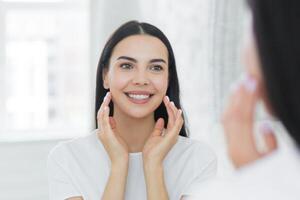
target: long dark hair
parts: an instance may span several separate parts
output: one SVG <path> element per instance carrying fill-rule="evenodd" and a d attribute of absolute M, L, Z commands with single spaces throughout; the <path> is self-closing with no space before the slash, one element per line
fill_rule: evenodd
<path fill-rule="evenodd" d="M 177 108 L 182 109 L 180 102 L 180 90 L 175 61 L 174 54 L 170 43 L 166 36 L 156 27 L 150 24 L 146 23 L 142 23 L 135 21 L 129 21 L 118 28 L 111 36 L 105 45 L 99 60 L 97 71 L 96 84 L 95 110 L 95 115 L 96 127 L 97 129 L 97 113 L 102 103 L 104 97 L 108 90 L 103 87 L 103 77 L 102 77 L 104 70 L 107 70 L 109 66 L 109 62 L 112 52 L 114 48 L 120 41 L 129 36 L 146 34 L 157 38 L 164 43 L 168 51 L 169 75 L 169 79 L 167 91 L 167 96 L 169 96 L 170 100 L 173 101 Z M 168 117 L 166 109 L 162 102 L 159 107 L 155 111 L 154 115 L 155 121 L 159 118 L 163 118 L 165 121 L 165 128 L 168 122 Z M 184 124 L 180 132 L 180 136 L 188 137 L 188 131 L 184 122 Z M 114 115 L 113 114 L 113 104 L 111 101 L 110 105 L 110 116 Z"/>
<path fill-rule="evenodd" d="M 253 13 L 253 19 L 254 33 L 258 49 L 260 60 L 268 97 L 272 108 L 276 116 L 284 125 L 292 137 L 296 142 L 298 147 L 300 148 L 300 37 L 300 27 L 299 23 L 300 19 L 300 0 L 250 0 L 249 3 Z"/>

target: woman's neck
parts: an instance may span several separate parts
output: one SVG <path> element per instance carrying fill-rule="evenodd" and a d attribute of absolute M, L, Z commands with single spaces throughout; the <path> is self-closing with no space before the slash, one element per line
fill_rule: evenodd
<path fill-rule="evenodd" d="M 126 143 L 128 145 L 129 151 L 130 152 L 141 152 L 143 149 L 145 143 L 152 132 L 155 124 L 154 115 L 154 113 L 147 116 L 143 118 L 133 118 L 129 116 L 117 109 L 115 109 L 114 112 L 114 118 L 116 122 L 117 129 L 120 136 Z"/>

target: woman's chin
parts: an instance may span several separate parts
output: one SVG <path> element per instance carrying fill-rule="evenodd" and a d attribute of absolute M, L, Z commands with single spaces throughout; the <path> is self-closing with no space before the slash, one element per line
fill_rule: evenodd
<path fill-rule="evenodd" d="M 117 110 L 122 113 L 131 118 L 137 119 L 141 119 L 153 116 L 155 111 L 159 105 L 157 104 L 159 103 L 155 104 L 151 103 L 153 104 L 145 105 L 140 105 L 124 104 L 120 106 L 119 105 Z"/>
<path fill-rule="evenodd" d="M 154 114 L 155 109 L 151 108 L 142 108 L 134 107 L 136 108 L 132 107 L 128 107 L 122 112 L 126 115 L 131 118 L 138 119 L 143 119 L 148 117 L 152 117 Z"/>
<path fill-rule="evenodd" d="M 149 117 L 153 115 L 153 112 L 129 112 L 131 113 L 127 113 L 128 117 L 136 119 L 143 119 Z"/>

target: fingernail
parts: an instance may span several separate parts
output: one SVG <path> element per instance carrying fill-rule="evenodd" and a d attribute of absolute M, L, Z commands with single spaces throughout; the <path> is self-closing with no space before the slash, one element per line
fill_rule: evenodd
<path fill-rule="evenodd" d="M 179 115 L 182 115 L 182 111 L 183 110 L 179 109 Z"/>
<path fill-rule="evenodd" d="M 252 93 L 253 92 L 256 90 L 257 85 L 257 81 L 253 78 L 251 76 L 247 76 L 244 82 L 245 87 L 248 91 Z"/>
<path fill-rule="evenodd" d="M 169 97 L 167 95 L 166 97 L 167 101 L 170 101 Z"/>
<path fill-rule="evenodd" d="M 173 101 L 171 102 L 172 106 L 176 106 L 175 105 Z"/>
<path fill-rule="evenodd" d="M 260 128 L 262 133 L 265 134 L 271 134 L 272 132 L 272 128 L 269 122 L 266 122 L 262 123 L 262 124 Z"/>
<path fill-rule="evenodd" d="M 109 94 L 109 93 L 108 91 L 104 97 L 105 100 Z"/>

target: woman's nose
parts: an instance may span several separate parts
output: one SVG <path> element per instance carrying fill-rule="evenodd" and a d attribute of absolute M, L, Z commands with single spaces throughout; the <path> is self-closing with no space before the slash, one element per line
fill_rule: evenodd
<path fill-rule="evenodd" d="M 138 72 L 134 75 L 133 80 L 133 84 L 136 85 L 148 85 L 150 81 L 149 80 L 146 73 L 147 72 L 141 71 L 139 72 Z"/>

